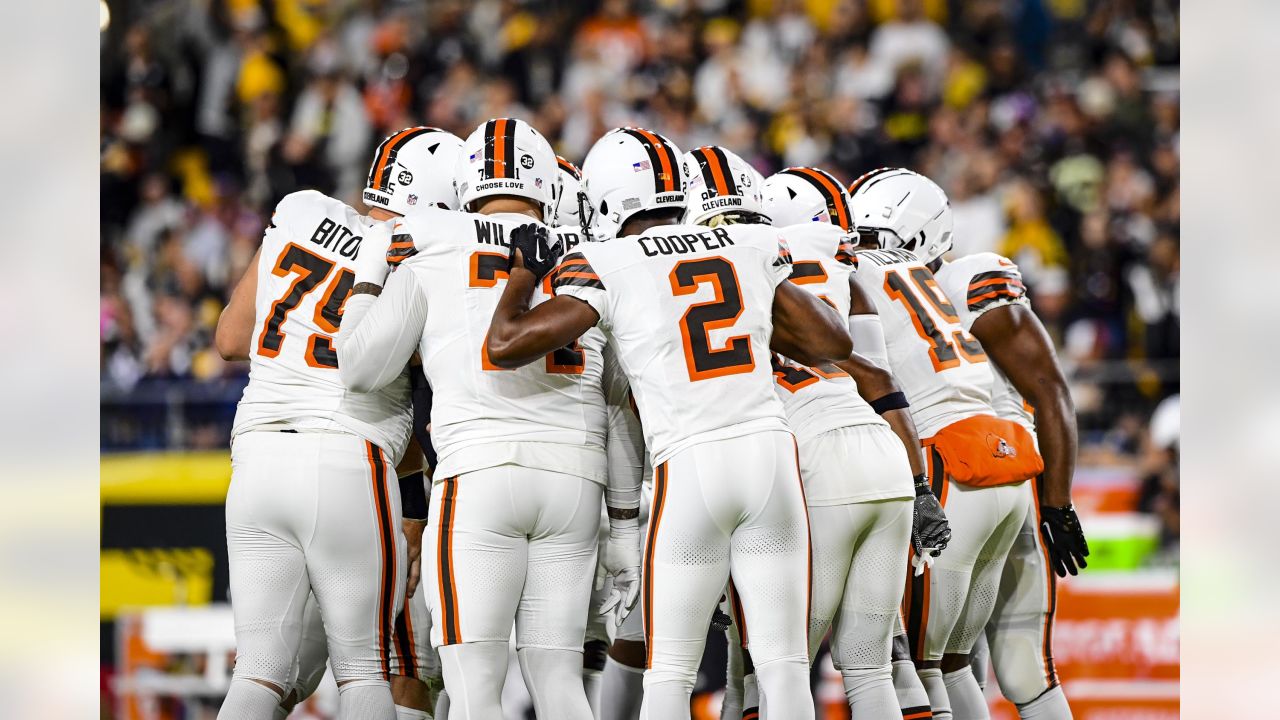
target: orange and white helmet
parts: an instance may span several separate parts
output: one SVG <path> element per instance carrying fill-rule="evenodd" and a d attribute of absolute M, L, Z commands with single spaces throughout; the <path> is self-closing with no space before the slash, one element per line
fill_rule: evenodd
<path fill-rule="evenodd" d="M 462 148 L 462 141 L 452 133 L 433 127 L 407 127 L 387 137 L 378 147 L 368 175 L 362 200 L 370 207 L 378 207 L 405 217 L 425 207 L 438 207 L 453 210 L 459 209 L 459 200 L 453 184 L 453 169 Z"/>
<path fill-rule="evenodd" d="M 953 217 L 948 198 L 938 185 L 925 176 L 903 168 L 881 168 L 863 175 L 851 185 L 850 198 L 855 228 L 863 242 L 876 239 L 881 247 L 906 249 L 925 263 L 929 263 L 952 248 Z"/>
<path fill-rule="evenodd" d="M 498 118 L 480 124 L 466 139 L 455 166 L 454 181 L 462 207 L 469 210 L 473 202 L 481 198 L 504 195 L 522 197 L 540 204 L 544 220 L 550 220 L 558 193 L 558 167 L 555 153 L 546 139 L 528 123 L 518 119 Z"/>
<path fill-rule="evenodd" d="M 684 171 L 688 180 L 687 189 L 689 200 L 684 222 L 691 224 L 703 223 L 717 215 L 733 212 L 753 213 L 767 218 L 764 208 L 762 191 L 764 183 L 762 176 L 750 164 L 728 149 L 718 146 L 703 146 L 687 152 L 683 158 Z"/>
<path fill-rule="evenodd" d="M 559 185 L 557 192 L 551 224 L 555 226 L 581 226 L 579 194 L 581 189 L 581 171 L 576 165 L 557 154 Z"/>
<path fill-rule="evenodd" d="M 631 217 L 640 212 L 662 209 L 684 210 L 686 197 L 678 147 L 668 139 L 658 133 L 641 128 L 624 127 L 610 131 L 595 143 L 584 160 L 582 170 L 582 190 L 590 206 L 587 210 L 592 216 L 580 219 L 584 227 L 590 234 L 609 238 Z"/>
<path fill-rule="evenodd" d="M 764 181 L 764 211 L 778 227 L 814 222 L 822 222 L 836 225 L 846 232 L 853 232 L 852 214 L 848 194 L 840 182 L 829 173 L 819 168 L 807 167 L 791 167 L 774 174 Z"/>

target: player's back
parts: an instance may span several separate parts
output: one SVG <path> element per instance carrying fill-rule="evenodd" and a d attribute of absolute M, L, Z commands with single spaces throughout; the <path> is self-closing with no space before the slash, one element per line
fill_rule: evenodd
<path fill-rule="evenodd" d="M 794 432 L 801 439 L 812 437 L 836 428 L 867 424 L 888 424 L 858 395 L 856 383 L 848 374 L 829 364 L 808 368 L 775 353 L 773 363 L 776 390 L 785 407 L 787 418 Z M 793 260 L 793 267 L 789 281 L 824 301 L 842 318 L 848 317 L 851 302 L 849 278 L 853 270 L 853 257 L 848 235 L 837 226 L 827 223 L 805 223 L 778 229 L 786 238 Z"/>
<path fill-rule="evenodd" d="M 897 249 L 856 251 L 855 278 L 859 286 L 874 302 L 883 325 L 890 365 L 910 401 L 912 415 L 921 438 L 928 438 L 949 424 L 979 414 L 992 414 L 989 362 L 979 343 L 962 328 L 954 307 L 940 288 L 931 271 L 910 252 Z"/>
<path fill-rule="evenodd" d="M 395 458 L 403 451 L 410 423 L 407 373 L 376 393 L 358 393 L 347 390 L 339 377 L 334 341 L 339 329 L 343 308 L 354 284 L 354 266 L 366 225 L 364 218 L 344 203 L 312 190 L 292 193 L 280 201 L 265 234 L 258 259 L 254 333 L 250 353 L 250 379 L 236 412 L 233 435 L 269 424 L 284 424 L 301 429 L 344 430 L 369 439 Z"/>
<path fill-rule="evenodd" d="M 656 466 L 676 452 L 695 443 L 786 427 L 783 409 L 773 390 L 769 345 L 772 329 L 772 310 L 775 287 L 790 274 L 790 255 L 776 230 L 762 225 L 731 225 L 714 228 L 670 224 L 602 243 L 584 243 L 563 260 L 555 279 L 557 293 L 604 292 L 602 317 L 600 325 L 612 339 L 641 414 L 647 443 Z"/>
<path fill-rule="evenodd" d="M 1019 269 L 1012 261 L 995 253 L 986 252 L 969 255 L 944 264 L 935 274 L 938 283 L 956 310 L 962 327 L 969 332 L 975 320 L 989 310 L 1008 304 L 1030 305 Z M 991 363 L 992 387 L 992 405 L 998 417 L 1017 422 L 1034 434 L 1035 430 L 1033 410 L 995 363 Z"/>
<path fill-rule="evenodd" d="M 603 482 L 604 402 L 601 386 L 603 335 L 590 332 L 572 346 L 555 351 L 539 361 L 514 370 L 496 367 L 484 354 L 484 341 L 508 276 L 509 241 L 512 230 L 533 220 L 525 215 L 503 214 L 484 215 L 435 209 L 403 222 L 399 231 L 412 235 L 420 252 L 397 270 L 417 273 L 427 296 L 427 319 L 420 348 L 424 371 L 433 389 L 432 436 L 439 459 L 438 475 L 450 476 L 501 463 L 489 449 L 502 442 L 554 443 L 559 447 L 557 465 L 549 466 Z M 535 292 L 534 305 L 549 297 L 541 287 Z"/>

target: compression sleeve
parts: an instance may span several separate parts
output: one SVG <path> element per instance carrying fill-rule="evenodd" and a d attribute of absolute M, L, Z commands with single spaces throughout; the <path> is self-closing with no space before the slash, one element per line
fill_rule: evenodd
<path fill-rule="evenodd" d="M 608 480 L 606 488 L 606 506 L 612 510 L 638 511 L 645 458 L 645 447 L 640 419 L 632 406 L 629 387 L 625 376 L 610 346 L 605 348 L 604 381 L 606 398 L 607 426 L 606 448 L 608 463 Z"/>
<path fill-rule="evenodd" d="M 882 323 L 880 317 L 874 314 L 860 314 L 848 316 L 848 328 L 852 341 L 854 351 L 870 360 L 882 368 L 889 369 L 888 355 Z"/>

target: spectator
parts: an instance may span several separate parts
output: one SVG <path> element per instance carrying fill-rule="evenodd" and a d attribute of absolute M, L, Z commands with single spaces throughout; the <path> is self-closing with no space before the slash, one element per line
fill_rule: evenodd
<path fill-rule="evenodd" d="M 602 132 L 622 124 L 652 125 L 686 148 L 723 142 L 767 174 L 792 163 L 823 166 L 847 181 L 881 165 L 904 165 L 935 177 L 954 203 L 956 254 L 997 250 L 1020 263 L 1034 304 L 1070 367 L 1085 440 L 1135 457 L 1141 450 L 1140 426 L 1161 398 L 1177 389 L 1180 186 L 1177 3 L 947 2 L 943 0 L 807 0 L 559 3 L 547 0 L 405 3 L 366 0 L 308 11 L 306 3 L 202 3 L 176 14 L 151 14 L 103 37 L 100 147 L 102 207 L 102 383 L 123 393 L 174 377 L 206 388 L 245 374 L 243 364 L 222 364 L 210 350 L 210 328 L 257 246 L 276 202 L 287 193 L 308 186 L 356 203 L 373 149 L 386 134 L 409 124 L 431 124 L 463 135 L 488 116 L 515 115 L 532 121 L 566 157 L 579 162 Z"/>

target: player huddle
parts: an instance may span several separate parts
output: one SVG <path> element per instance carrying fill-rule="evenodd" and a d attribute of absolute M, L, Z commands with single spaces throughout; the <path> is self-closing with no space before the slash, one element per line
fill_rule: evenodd
<path fill-rule="evenodd" d="M 821 168 L 789 168 L 767 178 L 723 146 L 682 151 L 657 131 L 619 127 L 596 141 L 579 171 L 523 120 L 500 118 L 481 124 L 465 141 L 435 128 L 407 127 L 378 146 L 364 195 L 368 216 L 312 190 L 282 199 L 258 253 L 219 322 L 216 345 L 225 357 L 250 359 L 250 380 L 235 417 L 227 530 L 238 651 L 234 677 L 219 718 L 280 718 L 315 688 L 327 661 L 339 686 L 340 718 L 498 720 L 511 642 L 539 719 L 686 718 L 709 626 L 729 633 L 731 658 L 721 718 L 814 718 L 809 667 L 826 639 L 855 719 L 985 718 L 986 658 L 1022 718 L 1070 718 L 1050 652 L 1056 578 L 1083 567 L 1088 548 L 1069 498 L 1076 444 L 1074 414 L 1062 375 L 1014 263 L 990 253 L 946 261 L 952 230 L 950 203 L 934 182 L 905 169 L 875 169 L 846 186 Z"/>

